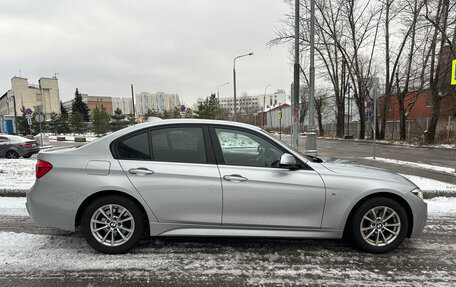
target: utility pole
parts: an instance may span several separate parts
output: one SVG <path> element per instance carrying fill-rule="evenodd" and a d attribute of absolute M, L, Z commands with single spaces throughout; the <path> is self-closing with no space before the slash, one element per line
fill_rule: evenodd
<path fill-rule="evenodd" d="M 136 117 L 135 109 L 134 96 L 133 84 L 131 84 L 131 88 L 132 102 L 132 108 L 133 116 Z"/>
<path fill-rule="evenodd" d="M 293 122 L 292 123 L 292 131 L 291 144 L 294 148 L 298 149 L 298 145 L 299 137 L 298 133 L 299 125 L 299 120 L 297 116 L 299 113 L 299 92 L 300 88 L 299 71 L 300 69 L 299 58 L 299 11 L 300 7 L 299 0 L 295 0 L 295 19 L 294 23 L 295 29 L 294 48 L 295 52 L 294 59 L 294 73 L 293 86 L 292 107 L 291 111 L 292 113 L 291 117 Z"/>
<path fill-rule="evenodd" d="M 15 130 L 14 134 L 16 135 L 18 134 L 17 127 L 17 117 L 16 104 L 14 91 L 12 91 L 13 106 L 14 110 L 14 132 Z"/>
<path fill-rule="evenodd" d="M 270 84 L 268 84 L 265 88 L 264 96 L 263 101 L 263 112 L 262 127 L 264 130 L 264 118 L 266 111 L 266 104 L 265 100 L 267 88 L 272 85 Z"/>
<path fill-rule="evenodd" d="M 315 28 L 315 0 L 311 0 L 311 8 L 310 43 L 310 79 L 309 99 L 309 123 L 306 135 L 306 154 L 311 155 L 317 155 L 316 140 L 316 131 L 314 121 L 314 104 L 315 82 L 315 77 L 314 54 L 314 50 Z"/>
<path fill-rule="evenodd" d="M 236 72 L 235 67 L 236 59 L 247 56 L 252 56 L 253 54 L 253 52 L 250 53 L 238 56 L 233 59 L 233 77 L 234 95 L 234 121 L 237 122 L 237 107 L 236 90 Z"/>

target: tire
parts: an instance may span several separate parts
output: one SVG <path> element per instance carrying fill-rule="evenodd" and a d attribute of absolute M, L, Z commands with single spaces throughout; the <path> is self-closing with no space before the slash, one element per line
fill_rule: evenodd
<path fill-rule="evenodd" d="M 408 229 L 408 221 L 407 214 L 403 206 L 394 200 L 389 198 L 379 197 L 370 199 L 361 204 L 354 213 L 350 225 L 350 235 L 360 249 L 370 253 L 384 253 L 392 251 L 400 245 L 405 239 Z"/>
<path fill-rule="evenodd" d="M 95 199 L 87 206 L 83 212 L 81 219 L 81 229 L 84 237 L 90 246 L 102 253 L 111 254 L 119 254 L 127 252 L 136 246 L 143 237 L 145 229 L 145 224 L 144 217 L 138 205 L 130 199 L 123 196 L 115 195 L 110 195 Z M 93 218 L 96 222 L 92 221 Z"/>
<path fill-rule="evenodd" d="M 15 159 L 19 158 L 19 154 L 15 151 L 14 150 L 10 150 L 6 152 L 5 157 L 9 159 Z"/>

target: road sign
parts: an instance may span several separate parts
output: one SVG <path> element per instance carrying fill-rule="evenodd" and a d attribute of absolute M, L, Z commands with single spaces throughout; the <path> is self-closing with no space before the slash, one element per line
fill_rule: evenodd
<path fill-rule="evenodd" d="M 372 106 L 373 106 L 371 101 L 369 101 L 368 100 L 367 105 L 368 108 L 372 108 Z"/>
<path fill-rule="evenodd" d="M 278 112 L 278 118 L 281 119 L 282 119 L 282 112 L 281 108 Z"/>
<path fill-rule="evenodd" d="M 34 106 L 35 112 L 39 114 L 41 114 L 43 109 L 43 107 L 41 106 Z"/>
<path fill-rule="evenodd" d="M 180 112 L 180 114 L 181 118 L 185 118 L 186 114 L 185 112 Z"/>
<path fill-rule="evenodd" d="M 452 61 L 452 68 L 451 85 L 456 85 L 456 59 Z"/>
<path fill-rule="evenodd" d="M 366 117 L 372 117 L 372 111 L 366 111 Z"/>
<path fill-rule="evenodd" d="M 39 114 L 38 114 L 35 116 L 35 120 L 40 123 L 43 122 L 44 122 L 45 119 L 43 115 Z"/>
<path fill-rule="evenodd" d="M 181 112 L 185 112 L 186 108 L 185 105 L 181 105 L 180 108 L 180 110 Z"/>
<path fill-rule="evenodd" d="M 34 116 L 31 114 L 26 114 L 26 118 L 29 119 L 30 119 Z"/>
<path fill-rule="evenodd" d="M 32 125 L 32 121 L 30 117 L 28 117 L 27 120 L 28 125 L 31 126 Z"/>
<path fill-rule="evenodd" d="M 25 114 L 28 115 L 32 115 L 33 111 L 29 108 L 28 108 L 26 109 L 25 110 Z"/>

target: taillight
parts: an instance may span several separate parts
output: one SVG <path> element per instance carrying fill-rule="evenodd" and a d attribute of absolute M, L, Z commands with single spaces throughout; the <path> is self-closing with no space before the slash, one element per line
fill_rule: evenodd
<path fill-rule="evenodd" d="M 40 160 L 38 160 L 36 166 L 36 177 L 37 179 L 42 177 L 43 176 L 52 169 L 53 166 L 48 162 Z"/>
<path fill-rule="evenodd" d="M 20 144 L 18 145 L 20 146 L 32 146 L 32 143 L 22 143 Z"/>

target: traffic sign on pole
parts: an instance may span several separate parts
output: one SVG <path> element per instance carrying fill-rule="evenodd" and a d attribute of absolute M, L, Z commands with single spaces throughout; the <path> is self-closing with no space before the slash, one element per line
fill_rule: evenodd
<path fill-rule="evenodd" d="M 451 85 L 456 85 L 456 59 L 452 61 L 452 68 Z"/>
<path fill-rule="evenodd" d="M 43 109 L 43 106 L 34 106 L 35 110 L 36 113 L 41 114 Z"/>
<path fill-rule="evenodd" d="M 27 120 L 28 125 L 31 126 L 32 125 L 32 121 L 30 117 L 28 117 Z"/>
<path fill-rule="evenodd" d="M 186 108 L 185 105 L 181 105 L 180 108 L 180 110 L 181 112 L 185 112 Z"/>
<path fill-rule="evenodd" d="M 26 109 L 25 110 L 25 114 L 28 115 L 32 115 L 33 111 L 29 108 L 28 108 Z"/>

